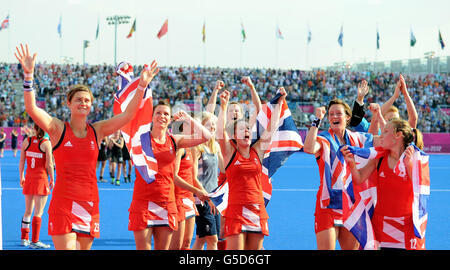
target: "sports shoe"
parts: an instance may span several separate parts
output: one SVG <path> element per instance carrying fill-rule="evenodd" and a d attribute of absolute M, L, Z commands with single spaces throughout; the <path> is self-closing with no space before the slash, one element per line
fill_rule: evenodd
<path fill-rule="evenodd" d="M 120 186 L 120 181 L 118 178 L 115 182 L 116 187 L 117 186 Z"/>
<path fill-rule="evenodd" d="M 21 245 L 25 247 L 29 246 L 30 245 L 30 241 L 27 239 L 21 239 Z"/>
<path fill-rule="evenodd" d="M 30 247 L 34 249 L 46 249 L 50 248 L 50 245 L 42 243 L 42 242 L 39 241 L 35 243 L 31 242 L 30 245 Z"/>

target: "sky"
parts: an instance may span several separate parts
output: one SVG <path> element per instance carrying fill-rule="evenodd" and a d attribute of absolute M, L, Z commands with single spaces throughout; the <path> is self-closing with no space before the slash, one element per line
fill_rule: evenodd
<path fill-rule="evenodd" d="M 298 0 L 158 0 L 121 0 L 0 0 L 0 22 L 9 14 L 10 23 L 9 28 L 0 31 L 0 62 L 17 62 L 14 56 L 15 47 L 21 43 L 28 43 L 32 52 L 38 52 L 37 62 L 60 63 L 64 59 L 77 63 L 83 63 L 83 40 L 90 40 L 90 46 L 85 49 L 85 63 L 90 64 L 114 64 L 114 26 L 108 25 L 106 17 L 116 15 L 127 15 L 131 17 L 128 24 L 119 25 L 117 31 L 117 62 L 128 61 L 134 64 L 151 63 L 155 58 L 161 66 L 192 66 L 303 69 L 328 66 L 345 61 L 351 63 L 398 60 L 423 57 L 426 52 L 435 51 L 437 56 L 449 56 L 450 34 L 450 0 L 319 0 L 310 1 Z M 168 34 L 159 40 L 156 36 L 166 18 L 169 22 Z M 446 44 L 445 49 L 441 50 L 438 40 L 439 28 Z M 418 42 L 411 48 L 409 44 L 411 28 Z M 342 25 L 344 35 L 342 48 L 337 41 Z M 136 18 L 136 30 L 131 38 L 126 38 Z M 376 38 L 377 26 L 380 34 L 380 49 L 376 50 Z M 278 25 L 285 39 L 277 39 L 275 33 Z M 204 22 L 206 27 L 206 42 L 202 43 L 202 29 Z M 242 43 L 241 22 L 244 27 L 247 39 Z M 58 36 L 57 27 L 61 17 L 62 38 Z M 312 41 L 307 43 L 308 29 L 312 30 Z M 97 40 L 96 33 L 98 21 L 100 32 Z"/>

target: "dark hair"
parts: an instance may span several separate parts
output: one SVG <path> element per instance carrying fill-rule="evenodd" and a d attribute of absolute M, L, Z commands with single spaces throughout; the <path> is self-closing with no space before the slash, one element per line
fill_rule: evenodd
<path fill-rule="evenodd" d="M 85 92 L 89 93 L 91 99 L 91 103 L 93 103 L 94 99 L 92 91 L 87 86 L 83 85 L 75 85 L 75 86 L 71 88 L 71 89 L 67 94 L 67 101 L 70 103 L 74 95 L 78 92 Z"/>
<path fill-rule="evenodd" d="M 171 106 L 168 102 L 163 100 L 159 100 L 157 104 L 153 107 L 153 112 L 155 111 L 158 106 L 165 106 L 169 107 L 170 111 L 171 115 L 172 114 L 172 110 Z"/>
<path fill-rule="evenodd" d="M 345 114 L 350 117 L 349 118 L 347 121 L 346 125 L 348 126 L 350 123 L 350 122 L 352 115 L 352 110 L 348 104 L 342 100 L 337 98 L 336 98 L 332 100 L 331 100 L 328 105 L 327 110 L 327 114 L 332 105 L 342 105 L 344 108 Z"/>
<path fill-rule="evenodd" d="M 44 137 L 45 133 L 43 129 L 41 129 L 35 122 L 34 127 L 35 132 L 36 130 L 36 135 L 38 139 L 40 139 Z"/>

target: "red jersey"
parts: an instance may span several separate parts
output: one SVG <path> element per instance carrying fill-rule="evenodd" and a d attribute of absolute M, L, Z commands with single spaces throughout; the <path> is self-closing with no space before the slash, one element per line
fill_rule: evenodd
<path fill-rule="evenodd" d="M 377 202 L 374 213 L 378 215 L 393 217 L 410 216 L 412 215 L 413 190 L 411 181 L 408 176 L 402 177 L 397 176 L 388 165 L 388 154 L 382 158 L 382 160 L 377 172 Z"/>
<path fill-rule="evenodd" d="M 79 138 L 75 136 L 68 122 L 66 122 L 63 132 L 59 141 L 53 149 L 56 169 L 56 179 L 53 194 L 53 198 L 64 198 L 74 200 L 95 202 L 99 201 L 96 172 L 96 165 L 99 151 L 96 134 L 94 129 L 90 124 L 86 124 L 87 134 L 85 138 Z"/>
<path fill-rule="evenodd" d="M 161 144 L 157 143 L 152 136 L 151 141 L 153 153 L 158 165 L 158 171 L 153 182 L 148 185 L 142 178 L 137 169 L 135 169 L 136 179 L 134 186 L 133 196 L 133 200 L 145 200 L 155 202 L 175 202 L 174 183 L 173 181 L 175 168 L 176 150 L 175 142 L 172 136 L 166 133 L 165 143 Z"/>
<path fill-rule="evenodd" d="M 229 185 L 229 193 L 228 204 L 255 204 L 255 203 L 264 205 L 264 199 L 262 193 L 262 184 L 261 180 L 262 176 L 262 167 L 258 155 L 254 149 L 250 147 L 250 154 L 249 158 L 245 158 L 236 150 L 226 169 L 226 175 Z"/>
<path fill-rule="evenodd" d="M 48 140 L 44 138 L 39 139 L 35 136 L 29 138 L 29 145 L 25 150 L 25 154 L 27 167 L 25 177 L 25 183 L 23 189 L 23 194 L 47 195 L 51 194 L 50 193 L 49 185 L 48 180 L 48 176 L 45 165 L 46 165 L 46 154 L 40 149 L 40 145 Z"/>
<path fill-rule="evenodd" d="M 185 180 L 188 184 L 193 185 L 194 181 L 193 176 L 194 172 L 193 167 L 194 162 L 193 161 L 193 157 L 190 148 L 186 148 L 185 153 L 182 157 L 180 163 L 180 167 L 178 172 L 178 176 Z M 177 198 L 188 198 L 193 197 L 193 196 L 192 192 L 182 188 L 175 185 L 175 194 Z"/>

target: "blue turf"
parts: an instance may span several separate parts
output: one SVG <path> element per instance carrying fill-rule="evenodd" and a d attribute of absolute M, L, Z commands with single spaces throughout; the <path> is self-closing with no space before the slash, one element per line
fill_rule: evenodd
<path fill-rule="evenodd" d="M 269 222 L 269 228 L 270 236 L 265 238 L 263 247 L 267 250 L 307 250 L 316 249 L 316 243 L 314 231 L 314 211 L 317 191 L 319 184 L 319 176 L 315 159 L 310 155 L 298 153 L 291 156 L 284 166 L 273 176 L 273 190 L 272 199 L 267 208 L 270 217 Z M 128 210 L 131 200 L 133 184 L 121 182 L 121 186 L 114 186 L 108 183 L 100 183 L 100 238 L 95 240 L 92 249 L 97 250 L 120 250 L 135 249 L 133 234 L 127 230 L 128 220 Z M 426 245 L 428 249 L 446 250 L 450 249 L 450 185 L 449 179 L 450 171 L 450 155 L 430 155 L 431 193 L 429 204 L 429 216 Z M 11 250 L 25 249 L 20 246 L 20 223 L 25 207 L 24 199 L 19 184 L 19 175 L 18 171 L 19 155 L 14 159 L 11 151 L 5 151 L 5 157 L 0 159 L 2 186 L 3 248 Z M 51 197 L 49 196 L 46 209 L 42 218 L 41 241 L 52 244 L 47 230 L 48 218 L 47 210 Z M 109 182 L 109 174 L 106 169 L 104 176 Z"/>

